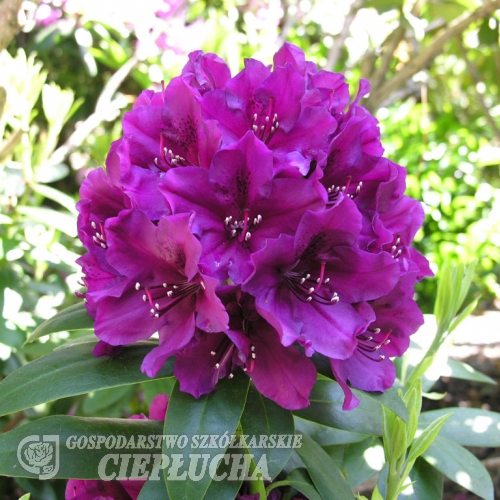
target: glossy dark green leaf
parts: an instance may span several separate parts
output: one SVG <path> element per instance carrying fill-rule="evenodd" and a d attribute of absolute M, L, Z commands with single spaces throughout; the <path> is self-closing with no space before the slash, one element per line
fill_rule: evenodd
<path fill-rule="evenodd" d="M 141 489 L 137 500 L 170 500 L 166 487 L 164 479 L 163 474 L 159 473 L 158 476 L 158 480 L 148 480 Z"/>
<path fill-rule="evenodd" d="M 488 472 L 478 459 L 470 452 L 461 446 L 450 440 L 438 435 L 422 456 L 430 464 L 450 479 L 465 488 L 486 500 L 493 500 L 494 496 L 493 484 L 490 476 Z"/>
<path fill-rule="evenodd" d="M 292 412 L 299 417 L 307 420 L 338 429 L 372 435 L 382 435 L 382 412 L 381 407 L 373 398 L 367 397 L 360 391 L 356 393 L 360 400 L 360 404 L 356 409 L 349 411 L 342 410 L 342 406 L 344 399 L 344 394 L 338 383 L 334 381 L 319 379 L 314 386 L 309 399 L 311 404 L 302 410 Z"/>
<path fill-rule="evenodd" d="M 342 473 L 335 463 L 321 447 L 305 434 L 302 434 L 302 446 L 296 450 L 301 459 L 305 464 L 316 489 L 323 500 L 352 500 L 354 497 L 350 487 Z"/>
<path fill-rule="evenodd" d="M 296 428 L 302 432 L 306 433 L 316 441 L 321 446 L 354 443 L 362 441 L 370 437 L 369 435 L 337 429 L 312 422 L 295 416 L 294 419 Z"/>
<path fill-rule="evenodd" d="M 181 392 L 177 383 L 171 394 L 165 423 L 164 434 L 172 436 L 173 442 L 164 443 L 163 453 L 180 464 L 175 474 L 170 470 L 165 472 L 165 478 L 170 498 L 189 500 L 201 500 L 206 494 L 212 480 L 209 473 L 210 468 L 215 469 L 226 451 L 231 436 L 235 434 L 245 405 L 250 379 L 240 371 L 231 380 L 227 379 L 220 380 L 214 392 L 196 399 L 188 393 Z M 243 455 L 245 449 L 238 449 L 235 454 Z M 231 480 L 230 474 L 220 480 Z M 202 436 L 210 436 L 204 443 Z M 179 436 L 184 437 L 177 442 Z"/>
<path fill-rule="evenodd" d="M 413 492 L 405 494 L 406 490 L 403 494 L 399 496 L 399 500 L 442 500 L 443 496 L 443 475 L 431 465 L 422 458 L 418 458 L 415 463 L 410 473 L 410 478 L 413 483 L 411 487 L 412 491 Z"/>
<path fill-rule="evenodd" d="M 31 342 L 39 338 L 49 334 L 64 331 L 69 331 L 92 328 L 94 324 L 94 321 L 88 314 L 83 301 L 63 310 L 58 313 L 44 322 L 35 329 L 28 338 L 26 342 Z"/>
<path fill-rule="evenodd" d="M 464 446 L 496 447 L 500 446 L 500 413 L 474 408 L 451 407 L 443 409 L 429 411 L 421 413 L 419 420 L 419 426 L 423 428 L 430 424 L 435 419 L 453 411 L 453 413 L 441 429 L 440 435 Z"/>
<path fill-rule="evenodd" d="M 161 460 L 161 441 L 162 423 L 154 420 L 110 419 L 94 419 L 59 415 L 42 418 L 18 427 L 0 436 L 0 475 L 19 477 L 38 477 L 38 472 L 26 470 L 25 466 L 30 466 L 25 451 L 30 444 L 42 441 L 48 444 L 55 453 L 48 465 L 53 465 L 58 469 L 53 478 L 99 479 L 104 475 L 110 479 L 117 477 L 125 460 L 130 460 L 124 469 L 126 478 L 130 478 L 134 463 L 141 458 L 136 455 L 146 455 L 147 465 L 145 471 L 150 472 L 156 462 Z M 139 436 L 144 436 L 144 446 L 138 446 Z M 120 449 L 116 448 L 119 442 L 123 445 Z M 105 446 L 108 439 L 109 447 Z M 103 439 L 99 442 L 98 436 Z"/>
<path fill-rule="evenodd" d="M 241 419 L 242 434 L 249 436 L 246 442 L 248 450 L 253 455 L 256 463 L 265 455 L 269 474 L 269 480 L 274 479 L 285 466 L 290 456 L 292 450 L 291 446 L 284 448 L 276 446 L 267 446 L 273 443 L 267 440 L 272 436 L 285 435 L 293 437 L 295 428 L 292 413 L 261 395 L 252 384 L 249 390 L 245 407 Z"/>
<path fill-rule="evenodd" d="M 351 487 L 358 485 L 366 481 L 382 470 L 384 463 L 384 453 L 382 444 L 379 438 L 375 437 L 371 437 L 361 442 L 349 444 L 345 448 L 342 471 Z"/>
<path fill-rule="evenodd" d="M 91 392 L 83 403 L 83 411 L 85 415 L 91 416 L 95 413 L 107 408 L 108 408 L 128 396 L 130 398 L 133 393 L 134 388 L 129 386 L 123 386 Z"/>
<path fill-rule="evenodd" d="M 221 500 L 234 500 L 243 482 L 243 477 L 239 475 L 236 480 L 226 480 L 231 474 L 231 469 L 233 465 L 234 456 L 233 458 L 228 454 L 227 460 L 224 458 L 219 465 L 216 472 L 216 477 L 224 478 L 223 480 L 217 481 L 215 480 L 211 481 L 204 498 L 206 500 L 214 499 Z M 237 450 L 237 453 L 241 453 L 243 450 Z"/>
<path fill-rule="evenodd" d="M 403 401 L 395 387 L 391 387 L 382 393 L 378 392 L 365 392 L 354 389 L 353 391 L 360 400 L 362 396 L 371 399 L 384 406 L 393 412 L 405 422 L 408 422 L 408 414 L 407 409 Z"/>
<path fill-rule="evenodd" d="M 290 486 L 301 493 L 309 500 L 323 500 L 314 486 L 312 481 L 306 469 L 302 468 L 297 468 L 292 471 L 287 475 L 285 480 L 275 483 L 276 487 L 286 486 Z"/>
<path fill-rule="evenodd" d="M 8 414 L 61 398 L 76 395 L 107 388 L 128 385 L 150 380 L 140 369 L 143 359 L 156 344 L 152 342 L 144 341 L 124 348 L 120 355 L 112 357 L 105 356 L 97 358 L 92 355 L 95 342 L 79 344 L 57 350 L 45 356 L 23 366 L 6 377 L 0 384 L 0 415 Z M 173 376 L 173 360 L 168 360 L 158 374 L 157 378 Z"/>

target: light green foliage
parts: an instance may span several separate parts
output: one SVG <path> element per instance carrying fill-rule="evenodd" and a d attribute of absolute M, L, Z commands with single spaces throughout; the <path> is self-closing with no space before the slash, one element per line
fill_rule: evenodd
<path fill-rule="evenodd" d="M 50 157 L 56 148 L 64 125 L 78 107 L 79 101 L 75 102 L 73 92 L 63 90 L 54 83 L 45 83 L 47 75 L 33 53 L 28 56 L 19 48 L 14 58 L 6 51 L 0 52 L 0 87 L 5 98 L 1 107 L 0 124 L 0 259 L 0 309 L 3 313 L 0 325 L 0 365 L 9 358 L 9 353 L 13 351 L 22 359 L 29 353 L 21 348 L 28 333 L 42 321 L 53 315 L 61 304 L 71 301 L 68 284 L 75 285 L 77 268 L 75 261 L 77 257 L 75 197 L 47 184 L 66 178 L 69 172 L 68 165 L 50 162 Z M 33 350 L 43 353 L 43 347 Z"/>
<path fill-rule="evenodd" d="M 442 364 L 446 355 L 446 348 L 453 342 L 452 333 L 458 324 L 474 310 L 477 304 L 477 300 L 471 302 L 459 313 L 471 285 L 475 264 L 463 265 L 446 264 L 441 270 L 434 309 L 437 328 L 432 343 L 423 357 L 406 378 L 406 374 L 401 374 L 407 386 L 411 384 L 425 373 L 437 359 Z"/>

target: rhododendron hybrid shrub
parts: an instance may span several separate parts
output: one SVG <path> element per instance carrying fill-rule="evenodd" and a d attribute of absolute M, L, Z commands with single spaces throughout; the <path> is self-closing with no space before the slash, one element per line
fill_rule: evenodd
<path fill-rule="evenodd" d="M 432 274 L 426 259 L 410 246 L 425 217 L 419 202 L 405 195 L 405 169 L 384 156 L 377 120 L 362 105 L 370 85 L 364 80 L 350 90 L 343 75 L 316 68 L 298 47 L 285 43 L 270 66 L 250 58 L 236 76 L 216 54 L 191 53 L 181 74 L 155 90 L 145 90 L 123 119 L 123 136 L 111 145 L 105 167 L 92 170 L 81 186 L 77 233 L 86 250 L 78 260 L 83 272 L 82 300 L 38 325 L 26 342 L 55 334 L 42 348 L 46 354 L 28 362 L 33 349 L 15 353 L 16 364 L 4 364 L 8 374 L 0 383 L 0 416 L 13 415 L 0 432 L 0 475 L 24 478 L 18 486 L 42 491 L 32 480 L 65 479 L 65 498 L 87 500 L 354 500 L 354 489 L 371 490 L 371 500 L 399 500 L 402 492 L 418 499 L 439 500 L 443 497 L 443 474 L 486 500 L 493 499 L 493 484 L 486 468 L 464 446 L 499 446 L 500 413 L 472 408 L 454 408 L 421 412 L 423 393 L 430 393 L 438 372 L 480 382 L 494 382 L 467 364 L 445 358 L 452 331 L 475 306 L 464 304 L 474 273 L 474 265 L 441 268 L 434 313 L 435 333 L 432 339 L 422 338 L 433 329 L 431 322 L 409 343 L 424 319 L 414 299 L 415 283 Z M 487 429 L 469 425 L 479 419 L 491 422 Z"/>
<path fill-rule="evenodd" d="M 382 392 L 394 385 L 395 370 L 392 358 L 404 354 L 423 317 L 413 298 L 415 283 L 431 273 L 426 259 L 410 246 L 425 217 L 419 202 L 405 195 L 405 169 L 384 157 L 377 120 L 360 104 L 370 84 L 362 79 L 353 99 L 343 75 L 319 69 L 297 47 L 287 43 L 275 54 L 272 67 L 248 58 L 242 71 L 233 76 L 225 62 L 214 54 L 192 53 L 182 72 L 159 91 L 145 90 L 123 120 L 123 136 L 111 146 L 105 168 L 91 172 L 80 189 L 78 233 L 88 252 L 78 260 L 84 272 L 86 310 L 95 321 L 96 355 L 115 355 L 125 346 L 158 334 L 157 345 L 143 358 L 141 371 L 153 378 L 169 359 L 175 357 L 174 372 L 181 390 L 198 398 L 215 390 L 221 378 L 232 379 L 239 370 L 246 374 L 260 394 L 291 411 L 306 408 L 318 374 L 313 359 L 324 358 L 345 394 L 343 408 L 350 411 L 360 403 L 350 388 Z"/>

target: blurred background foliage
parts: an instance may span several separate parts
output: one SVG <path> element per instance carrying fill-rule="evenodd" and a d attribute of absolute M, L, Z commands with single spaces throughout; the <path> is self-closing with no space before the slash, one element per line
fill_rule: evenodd
<path fill-rule="evenodd" d="M 408 194 L 423 201 L 427 217 L 415 245 L 429 258 L 436 273 L 445 260 L 478 260 L 472 293 L 481 295 L 480 309 L 496 309 L 500 303 L 500 198 L 499 1 L 446 0 L 142 0 L 139 12 L 136 2 L 73 0 L 3 0 L 0 7 L 18 10 L 19 30 L 13 29 L 8 45 L 0 54 L 0 307 L 3 311 L 0 327 L 0 355 L 6 374 L 27 357 L 41 354 L 44 345 L 22 347 L 26 334 L 60 307 L 74 303 L 79 270 L 74 261 L 83 250 L 76 237 L 76 203 L 79 185 L 89 170 L 103 165 L 111 142 L 121 135 L 120 119 L 143 89 L 157 86 L 179 73 L 191 50 L 213 51 L 228 61 L 234 75 L 241 68 L 243 59 L 251 56 L 271 63 L 273 54 L 285 40 L 299 45 L 318 66 L 346 74 L 354 95 L 360 78 L 368 78 L 373 86 L 365 104 L 379 119 L 387 156 L 408 168 Z M 436 291 L 436 280 L 429 279 L 420 284 L 416 293 L 423 311 L 431 313 Z M 44 349 L 49 350 L 58 339 L 50 339 Z"/>
<path fill-rule="evenodd" d="M 55 334 L 39 342 L 22 346 L 29 332 L 59 309 L 75 302 L 80 270 L 74 262 L 83 251 L 76 234 L 76 205 L 80 183 L 90 170 L 104 165 L 110 144 L 121 135 L 121 118 L 144 88 L 154 88 L 180 73 L 190 51 L 201 49 L 214 52 L 228 61 L 234 75 L 241 68 L 244 57 L 253 57 L 271 64 L 273 55 L 285 40 L 299 45 L 318 66 L 346 74 L 354 96 L 360 78 L 369 78 L 373 88 L 364 103 L 379 119 L 386 156 L 408 168 L 408 194 L 424 202 L 426 221 L 416 238 L 416 246 L 431 262 L 436 273 L 449 259 L 464 262 L 477 258 L 472 295 L 480 295 L 479 310 L 500 309 L 500 103 L 499 88 L 500 60 L 499 37 L 500 0 L 149 0 L 118 2 L 111 0 L 0 0 L 0 119 L 0 371 L 3 377 L 29 360 L 53 350 L 68 334 Z M 77 397 L 32 410 L 38 415 L 75 411 L 79 414 L 123 416 L 142 411 L 158 389 L 152 381 L 139 392 L 131 390 L 91 395 L 80 405 Z M 416 296 L 425 313 L 432 312 L 437 282 L 429 278 L 419 285 Z M 16 417 L 0 423 L 4 431 L 16 425 Z M 39 487 L 22 479 L 25 491 Z"/>

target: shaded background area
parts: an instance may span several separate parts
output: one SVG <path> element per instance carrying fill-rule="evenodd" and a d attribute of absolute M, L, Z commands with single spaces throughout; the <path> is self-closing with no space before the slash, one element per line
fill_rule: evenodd
<path fill-rule="evenodd" d="M 0 370 L 3 377 L 31 359 L 52 351 L 68 334 L 54 335 L 40 343 L 22 346 L 29 332 L 59 309 L 75 302 L 80 270 L 75 261 L 83 250 L 76 236 L 76 204 L 80 182 L 91 169 L 103 166 L 110 144 L 121 135 L 120 119 L 143 89 L 154 88 L 179 73 L 191 50 L 213 51 L 227 60 L 234 74 L 241 69 L 245 56 L 272 63 L 272 56 L 285 40 L 297 44 L 321 67 L 346 74 L 354 96 L 361 77 L 371 81 L 371 94 L 362 102 L 379 118 L 385 155 L 408 169 L 408 195 L 423 201 L 427 218 L 416 238 L 416 246 L 429 259 L 436 273 L 446 260 L 477 261 L 474 282 L 468 301 L 479 296 L 478 316 L 486 311 L 492 320 L 484 326 L 473 319 L 461 326 L 459 341 L 473 350 L 451 351 L 498 380 L 500 285 L 500 99 L 499 0 L 250 0 L 148 0 L 120 2 L 109 0 L 49 0 L 40 2 L 4 0 L 0 3 L 0 55 L 0 310 Z M 443 399 L 426 403 L 429 408 L 466 405 L 500 411 L 500 400 L 497 387 L 441 379 L 433 391 L 446 394 Z M 142 401 L 130 390 L 92 409 L 92 415 L 125 416 L 140 411 Z M 432 313 L 437 281 L 429 279 L 418 285 L 418 302 L 425 313 Z M 38 415 L 67 412 L 75 403 L 72 399 L 34 410 Z M 11 420 L 1 419 L 0 426 L 7 431 L 26 417 L 18 414 Z M 499 465 L 489 467 L 498 486 Z M 476 450 L 480 459 L 492 459 L 490 452 Z M 487 336 L 486 343 L 475 336 L 478 331 Z M 53 498 L 47 492 L 31 498 Z M 449 498 L 462 498 L 450 489 Z"/>

